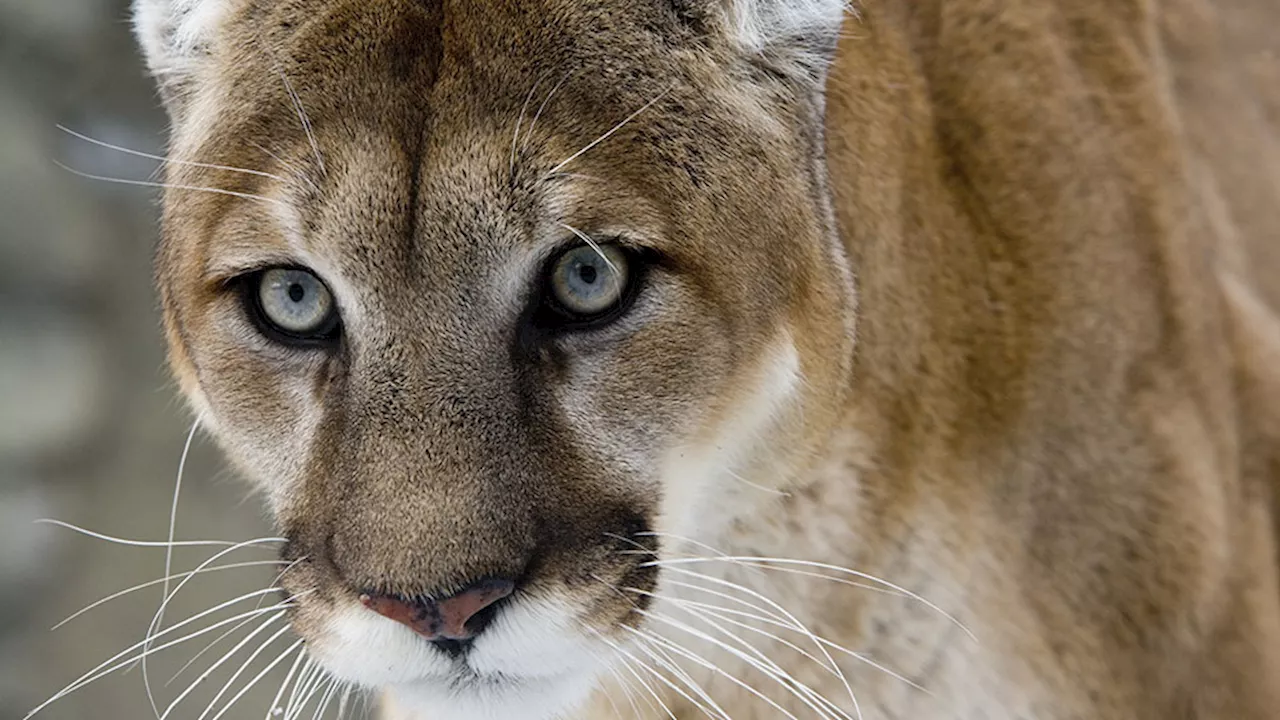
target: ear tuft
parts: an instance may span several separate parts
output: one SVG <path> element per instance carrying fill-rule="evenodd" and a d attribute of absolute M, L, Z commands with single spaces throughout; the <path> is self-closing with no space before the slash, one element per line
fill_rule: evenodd
<path fill-rule="evenodd" d="M 208 51 L 208 47 L 232 0 L 134 0 L 133 11 L 135 32 L 151 72 L 155 75 L 168 103 Z"/>
<path fill-rule="evenodd" d="M 845 15 L 852 11 L 849 0 L 729 0 L 726 4 L 728 28 L 741 48 L 750 52 L 762 52 L 771 47 L 786 43 L 819 41 L 824 44 L 834 42 Z"/>

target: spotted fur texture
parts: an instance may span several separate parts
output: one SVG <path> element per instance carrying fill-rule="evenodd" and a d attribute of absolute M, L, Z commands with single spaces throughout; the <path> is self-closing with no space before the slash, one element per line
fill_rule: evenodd
<path fill-rule="evenodd" d="M 787 717 L 1261 720 L 1280 716 L 1280 604 L 1275 493 L 1280 476 L 1280 86 L 1271 0 L 866 0 L 852 10 L 830 0 L 138 0 L 138 31 L 174 119 L 173 140 L 158 275 L 173 370 L 204 423 L 263 493 L 298 562 L 281 583 L 299 599 L 292 624 L 330 674 L 386 695 L 388 717 L 439 720 L 726 716 L 739 720 Z M 542 266 L 578 233 L 641 250 L 647 259 L 633 305 L 610 325 L 551 332 L 532 321 Z M 343 336 L 333 347 L 296 349 L 270 341 L 246 318 L 237 277 L 279 265 L 309 267 L 330 286 L 342 311 Z M 484 577 L 514 578 L 519 588 L 461 662 L 358 603 L 361 591 L 438 598 Z"/>

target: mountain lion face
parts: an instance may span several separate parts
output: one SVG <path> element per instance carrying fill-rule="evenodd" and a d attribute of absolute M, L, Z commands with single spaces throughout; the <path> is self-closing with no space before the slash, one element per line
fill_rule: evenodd
<path fill-rule="evenodd" d="M 822 153 L 820 81 L 840 23 L 842 3 L 363 0 L 139 0 L 138 29 L 175 124 L 158 273 L 173 367 L 206 426 L 261 489 L 288 541 L 282 586 L 296 604 L 291 621 L 326 671 L 365 687 L 387 689 L 437 717 L 551 717 L 582 700 L 659 588 L 663 538 L 696 536 L 729 520 L 734 504 L 759 502 L 804 467 L 845 398 L 853 332 L 854 291 L 829 207 Z"/>

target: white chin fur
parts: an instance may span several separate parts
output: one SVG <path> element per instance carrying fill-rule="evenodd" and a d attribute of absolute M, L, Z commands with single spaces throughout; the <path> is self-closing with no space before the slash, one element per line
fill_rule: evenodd
<path fill-rule="evenodd" d="M 392 687 L 390 692 L 402 720 L 554 720 L 584 703 L 594 687 L 596 679 L 591 673 L 513 682 L 451 686 L 446 683 L 421 683 Z"/>
<path fill-rule="evenodd" d="M 324 634 L 310 645 L 310 651 L 326 670 L 339 679 L 368 688 L 380 688 L 395 684 L 408 683 L 433 677 L 442 678 L 449 674 L 451 665 L 440 652 L 407 627 L 360 606 L 353 605 L 338 611 L 329 623 Z"/>
<path fill-rule="evenodd" d="M 608 649 L 576 628 L 574 608 L 564 603 L 521 599 L 508 605 L 476 640 L 464 670 L 407 627 L 355 605 L 340 609 L 331 619 L 324 634 L 311 644 L 312 655 L 336 678 L 370 689 L 389 691 L 407 720 L 486 720 L 491 719 L 550 720 L 586 700 L 596 680 Z"/>

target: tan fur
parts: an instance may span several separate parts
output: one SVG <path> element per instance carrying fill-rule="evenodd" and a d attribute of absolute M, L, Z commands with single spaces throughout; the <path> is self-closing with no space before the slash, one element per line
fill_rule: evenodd
<path fill-rule="evenodd" d="M 716 1 L 428 0 L 229 0 L 226 18 L 188 71 L 165 82 L 177 159 L 246 167 L 290 180 L 173 165 L 170 182 L 264 195 L 266 201 L 172 189 L 158 268 L 173 366 L 183 388 L 233 458 L 262 486 L 300 566 L 283 580 L 288 592 L 308 591 L 293 624 L 323 658 L 331 626 L 364 588 L 407 595 L 444 595 L 481 576 L 519 577 L 525 597 L 575 605 L 579 624 L 624 643 L 632 627 L 673 637 L 720 669 L 682 664 L 732 719 L 783 717 L 730 675 L 802 718 L 816 711 L 733 655 L 661 625 L 697 595 L 675 567 L 734 581 L 792 612 L 811 631 L 895 671 L 928 692 L 833 650 L 866 718 L 1247 719 L 1280 718 L 1280 587 L 1276 579 L 1280 464 L 1280 67 L 1274 35 L 1280 8 L 1269 0 L 866 0 L 846 22 L 828 72 L 822 42 L 745 53 L 729 39 Z M 527 340 L 518 330 L 535 261 L 566 236 L 562 224 L 661 252 L 632 314 L 600 332 Z M 336 289 L 348 334 L 331 353 L 284 351 L 254 333 L 225 283 L 238 272 L 277 263 L 311 265 Z M 956 618 L 885 588 L 714 560 L 715 551 L 737 556 L 789 558 L 855 569 L 914 592 Z M 811 659 L 758 633 L 742 636 L 803 684 L 853 714 L 843 683 Z M 631 717 L 623 689 L 608 675 L 577 718 Z M 699 715 L 694 703 L 651 679 L 652 688 L 680 719 Z M 636 543 L 669 559 L 704 555 L 704 564 L 646 569 Z M 546 172 L 641 108 L 647 109 L 551 178 Z M 668 716 L 630 682 L 645 717 Z M 294 89 L 315 138 L 309 139 L 289 91 Z M 655 591 L 652 602 L 617 588 Z M 789 641 L 818 653 L 803 633 Z"/>

